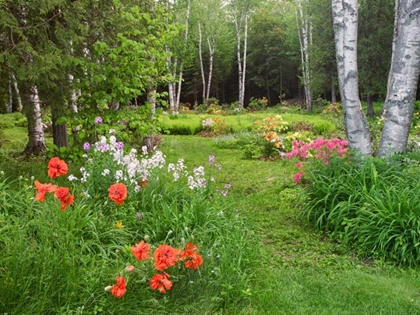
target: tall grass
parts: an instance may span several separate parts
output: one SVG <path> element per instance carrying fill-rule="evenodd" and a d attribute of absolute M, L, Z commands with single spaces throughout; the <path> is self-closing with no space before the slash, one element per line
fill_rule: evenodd
<path fill-rule="evenodd" d="M 44 203 L 34 200 L 35 190 L 31 181 L 21 179 L 14 181 L 2 176 L 0 184 L 0 251 L 0 280 L 2 284 L 0 295 L 0 309 L 1 313 L 24 314 L 100 314 L 179 313 L 212 313 L 222 308 L 229 308 L 245 302 L 253 275 L 252 269 L 257 259 L 259 251 L 258 237 L 247 227 L 242 218 L 229 208 L 229 196 L 224 197 L 211 191 L 192 191 L 181 182 L 173 182 L 163 170 L 159 176 L 149 181 L 148 186 L 128 199 L 124 205 L 119 207 L 108 200 L 99 191 L 94 195 L 89 196 L 81 184 L 72 184 L 71 192 L 75 194 L 75 204 L 62 211 L 56 199 L 48 194 Z M 165 296 L 150 289 L 148 283 L 154 270 L 136 262 L 129 248 L 144 239 L 148 241 L 154 248 L 163 242 L 179 248 L 188 241 L 198 245 L 204 262 L 198 271 L 173 268 L 168 271 L 174 284 L 172 289 Z M 127 293 L 120 301 L 104 290 L 131 263 L 138 267 L 134 273 L 129 275 Z M 120 221 L 123 226 L 115 226 Z"/>
<path fill-rule="evenodd" d="M 419 164 L 415 161 L 409 165 L 398 157 L 388 159 L 366 158 L 361 160 L 353 159 L 349 164 L 337 160 L 328 165 L 317 165 L 316 169 L 312 169 L 304 192 L 303 211 L 304 216 L 318 228 L 329 232 L 335 238 L 356 247 L 359 253 L 365 257 L 373 257 L 411 266 L 419 264 L 420 244 L 419 216 L 420 212 L 418 192 L 420 188 L 420 182 L 418 178 Z"/>

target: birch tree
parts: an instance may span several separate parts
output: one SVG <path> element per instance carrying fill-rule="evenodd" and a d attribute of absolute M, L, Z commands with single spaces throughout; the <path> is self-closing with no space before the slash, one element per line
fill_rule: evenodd
<path fill-rule="evenodd" d="M 336 50 L 336 54 L 340 91 L 344 112 L 344 121 L 348 140 L 350 148 L 355 149 L 364 155 L 371 155 L 372 151 L 369 127 L 360 102 L 358 84 L 357 53 L 357 41 L 358 15 L 357 0 L 332 0 L 332 8 L 334 27 L 334 31 Z"/>
<path fill-rule="evenodd" d="M 308 12 L 309 9 L 307 0 L 303 0 L 304 8 L 302 4 L 302 0 L 296 0 L 296 5 L 295 10 L 299 41 L 300 45 L 301 60 L 301 64 L 305 97 L 305 102 L 307 111 L 310 112 L 312 111 L 312 95 L 310 85 L 311 87 L 311 72 L 309 60 L 309 54 L 310 44 L 312 44 L 312 33 L 311 18 Z"/>
<path fill-rule="evenodd" d="M 166 51 L 168 55 L 166 59 L 166 65 L 168 73 L 172 76 L 172 80 L 168 84 L 168 92 L 170 107 L 170 112 L 175 113 L 179 112 L 180 95 L 182 90 L 183 72 L 185 64 L 186 55 L 189 36 L 190 15 L 191 9 L 191 0 L 186 0 L 185 12 L 181 1 L 167 1 L 167 10 L 175 13 L 173 23 L 181 23 L 182 18 L 180 16 L 185 15 L 183 36 L 181 32 L 181 42 L 178 38 L 170 44 L 168 43 L 166 47 Z M 179 43 L 183 43 L 180 46 Z"/>
<path fill-rule="evenodd" d="M 241 110 L 244 108 L 245 84 L 246 73 L 247 49 L 248 25 L 249 20 L 251 13 L 250 0 L 232 0 L 231 3 L 236 33 L 237 47 L 237 54 L 238 76 L 238 88 L 239 92 L 238 103 L 238 109 Z"/>
<path fill-rule="evenodd" d="M 384 108 L 385 117 L 383 130 L 378 152 L 378 156 L 382 157 L 388 155 L 398 152 L 404 152 L 407 147 L 408 137 L 413 116 L 415 100 L 420 68 L 420 0 L 395 0 L 395 7 L 394 38 L 393 40 L 391 67 L 388 78 L 388 88 Z"/>
<path fill-rule="evenodd" d="M 221 9 L 223 5 L 221 0 L 203 0 L 198 2 L 195 9 L 198 22 L 199 52 L 200 69 L 203 87 L 203 103 L 210 97 L 212 81 L 215 53 L 216 52 L 217 40 L 223 30 L 224 24 L 225 22 L 223 12 Z M 208 62 L 204 63 L 204 56 L 208 56 Z M 203 46 L 208 47 L 205 53 L 203 49 Z M 205 70 L 205 64 L 208 65 L 208 71 Z"/>

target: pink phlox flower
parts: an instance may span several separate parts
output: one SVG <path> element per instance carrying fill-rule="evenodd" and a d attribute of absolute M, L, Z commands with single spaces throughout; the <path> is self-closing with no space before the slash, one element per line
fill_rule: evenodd
<path fill-rule="evenodd" d="M 302 176 L 306 173 L 303 171 L 299 172 L 294 175 L 293 181 L 296 183 L 298 183 L 302 180 Z"/>

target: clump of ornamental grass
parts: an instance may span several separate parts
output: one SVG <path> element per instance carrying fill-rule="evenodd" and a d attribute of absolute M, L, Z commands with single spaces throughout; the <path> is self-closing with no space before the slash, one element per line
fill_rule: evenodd
<path fill-rule="evenodd" d="M 379 259 L 402 265 L 415 266 L 419 264 L 420 251 L 419 244 L 420 240 L 419 219 L 420 210 L 418 192 L 420 185 L 418 174 L 420 167 L 419 163 L 401 156 L 382 159 L 365 157 L 361 159 L 353 155 L 349 160 L 337 157 L 330 158 L 327 163 L 306 164 L 304 178 L 295 178 L 296 182 L 301 182 L 304 187 L 301 202 L 304 217 L 318 228 L 328 232 L 334 238 L 346 244 L 352 245 L 361 257 Z"/>
<path fill-rule="evenodd" d="M 230 183 L 218 183 L 217 174 L 223 170 L 215 156 L 210 156 L 204 166 L 188 167 L 181 157 L 176 163 L 166 164 L 165 156 L 157 150 L 149 154 L 145 148 L 139 153 L 126 147 L 111 134 L 95 143 L 84 143 L 85 161 L 82 169 L 76 170 L 56 156 L 48 162 L 48 180 L 38 180 L 11 182 L 2 175 L 0 186 L 1 207 L 0 220 L 1 237 L 0 278 L 4 286 L 0 296 L 0 311 L 16 313 L 47 313 L 53 309 L 66 314 L 92 313 L 102 310 L 112 313 L 137 314 L 138 309 L 158 314 L 195 311 L 201 313 L 215 311 L 223 306 L 235 305 L 247 298 L 252 277 L 251 269 L 259 257 L 258 240 L 236 213 L 233 203 L 229 201 Z M 162 258 L 162 246 L 174 253 L 173 260 L 167 261 Z M 146 257 L 149 250 L 148 264 L 137 257 Z"/>

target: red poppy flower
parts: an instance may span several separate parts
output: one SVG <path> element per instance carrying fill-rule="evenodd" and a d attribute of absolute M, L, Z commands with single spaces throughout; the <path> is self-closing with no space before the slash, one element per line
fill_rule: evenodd
<path fill-rule="evenodd" d="M 118 183 L 111 185 L 108 190 L 109 194 L 109 198 L 119 205 L 122 205 L 124 200 L 127 196 L 127 190 L 126 186 L 122 183 Z"/>
<path fill-rule="evenodd" d="M 54 179 L 55 178 L 61 175 L 66 175 L 68 171 L 68 167 L 65 161 L 64 160 L 60 160 L 58 157 L 54 157 L 49 161 L 48 166 L 48 176 Z"/>
<path fill-rule="evenodd" d="M 116 278 L 117 284 L 112 286 L 110 292 L 111 290 L 112 295 L 113 295 L 118 298 L 120 298 L 125 294 L 126 290 L 126 283 L 124 277 L 121 276 Z"/>
<path fill-rule="evenodd" d="M 187 260 L 185 263 L 185 268 L 194 269 L 198 269 L 202 264 L 203 260 L 200 254 L 198 253 L 193 250 L 188 250 L 183 253 L 183 258 Z"/>
<path fill-rule="evenodd" d="M 57 188 L 57 186 L 50 184 L 43 184 L 41 183 L 37 180 L 35 180 L 34 185 L 35 183 L 35 187 L 38 191 L 38 192 L 35 197 L 36 200 L 42 202 L 46 199 L 45 198 L 46 193 L 53 192 L 55 192 Z"/>
<path fill-rule="evenodd" d="M 154 265 L 155 269 L 159 270 L 163 270 L 167 268 L 176 264 L 177 260 L 177 251 L 172 247 L 168 245 L 164 244 L 162 245 L 161 245 L 155 250 L 153 254 L 154 258 Z"/>
<path fill-rule="evenodd" d="M 184 247 L 186 251 L 187 250 L 197 250 L 198 248 L 198 246 L 190 242 L 189 242 L 187 243 L 186 243 Z"/>
<path fill-rule="evenodd" d="M 74 195 L 69 195 L 69 188 L 65 187 L 59 187 L 55 192 L 55 196 L 60 200 L 61 204 L 61 210 L 66 210 L 67 205 L 72 205 L 74 200 Z"/>
<path fill-rule="evenodd" d="M 65 198 L 61 199 L 60 198 L 61 204 L 61 210 L 66 210 L 67 205 L 73 205 L 74 199 L 74 195 L 70 195 Z"/>
<path fill-rule="evenodd" d="M 67 197 L 69 193 L 69 188 L 65 187 L 59 187 L 55 192 L 55 196 L 61 200 L 67 198 Z"/>
<path fill-rule="evenodd" d="M 150 287 L 154 290 L 158 289 L 161 293 L 165 294 L 167 290 L 170 290 L 172 286 L 172 282 L 167 279 L 170 277 L 167 273 L 163 272 L 162 274 L 155 274 L 150 281 Z"/>
<path fill-rule="evenodd" d="M 150 258 L 149 249 L 150 249 L 150 245 L 146 243 L 143 240 L 139 243 L 135 244 L 135 246 L 131 247 L 131 250 L 134 256 L 139 260 L 145 260 Z"/>

